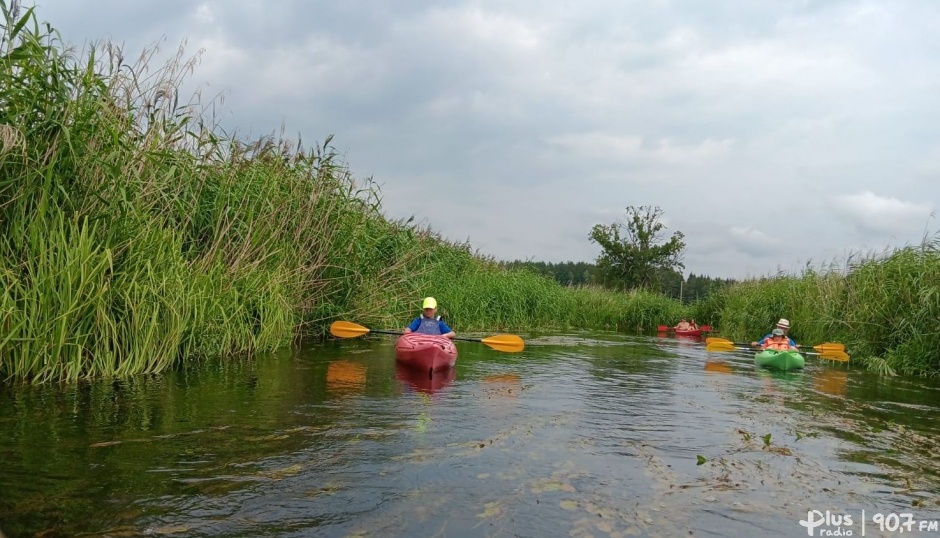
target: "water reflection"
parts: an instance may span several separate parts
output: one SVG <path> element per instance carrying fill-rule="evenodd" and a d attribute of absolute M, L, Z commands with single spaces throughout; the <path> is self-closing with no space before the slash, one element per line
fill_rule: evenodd
<path fill-rule="evenodd" d="M 436 371 L 431 375 L 426 371 L 422 369 L 412 368 L 396 363 L 395 368 L 395 377 L 411 389 L 426 394 L 432 394 L 445 388 L 452 384 L 456 377 L 456 368 L 451 368 L 441 371 Z"/>
<path fill-rule="evenodd" d="M 817 374 L 814 385 L 817 390 L 835 396 L 842 397 L 846 395 L 846 389 L 848 381 L 849 373 L 846 369 L 827 368 Z"/>
<path fill-rule="evenodd" d="M 361 392 L 365 386 L 367 369 L 364 365 L 344 360 L 338 360 L 340 361 L 330 362 L 327 368 L 326 379 L 327 391 L 338 393 L 353 392 Z"/>
<path fill-rule="evenodd" d="M 727 362 L 720 360 L 706 360 L 704 367 L 706 371 L 714 373 L 729 374 L 733 372 L 732 367 Z"/>
<path fill-rule="evenodd" d="M 462 346 L 459 367 L 432 376 L 395 365 L 391 341 L 380 339 L 317 345 L 286 354 L 204 363 L 161 376 L 40 388 L 0 386 L 0 522 L 8 536 L 141 535 L 216 536 L 690 536 L 806 535 L 797 522 L 813 509 L 853 513 L 910 511 L 919 519 L 938 519 L 940 480 L 935 446 L 940 385 L 930 380 L 882 377 L 814 361 L 797 373 L 758 369 L 749 353 L 705 353 L 702 343 L 586 331 L 533 339 L 523 354 L 502 354 L 480 345 Z"/>

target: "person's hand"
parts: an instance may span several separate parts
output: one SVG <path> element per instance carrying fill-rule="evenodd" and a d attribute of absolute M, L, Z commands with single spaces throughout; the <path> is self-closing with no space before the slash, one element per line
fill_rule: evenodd
<path fill-rule="evenodd" d="M 754 341 L 750 343 L 751 347 L 758 347 L 759 343 L 755 341 Z"/>

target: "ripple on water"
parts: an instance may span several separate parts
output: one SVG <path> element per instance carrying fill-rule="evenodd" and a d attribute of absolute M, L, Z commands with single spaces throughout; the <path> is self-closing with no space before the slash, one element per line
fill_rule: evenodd
<path fill-rule="evenodd" d="M 123 532 L 128 534 L 330 536 L 554 536 L 801 535 L 807 510 L 869 511 L 914 510 L 920 519 L 938 519 L 937 427 L 929 418 L 938 410 L 934 385 L 878 378 L 843 366 L 810 361 L 801 373 L 774 373 L 756 368 L 749 353 L 705 353 L 701 343 L 607 333 L 581 332 L 533 338 L 522 354 L 501 354 L 483 346 L 461 345 L 458 368 L 445 378 L 414 379 L 394 367 L 390 342 L 382 339 L 310 348 L 287 357 L 259 357 L 241 364 L 208 365 L 156 383 L 93 385 L 77 391 L 5 391 L 0 420 L 10 434 L 0 440 L 2 508 L 17 536 L 44 532 L 31 521 L 52 521 L 60 534 Z M 65 522 L 57 513 L 89 515 Z"/>

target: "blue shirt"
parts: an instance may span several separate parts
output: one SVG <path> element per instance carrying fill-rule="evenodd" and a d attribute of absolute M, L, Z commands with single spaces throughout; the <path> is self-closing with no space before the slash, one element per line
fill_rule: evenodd
<path fill-rule="evenodd" d="M 436 334 L 440 335 L 452 332 L 452 329 L 441 319 L 433 320 L 433 318 L 426 318 L 422 315 L 414 319 L 409 326 L 409 329 L 413 332 L 421 332 L 425 334 Z M 434 327 L 432 321 L 437 321 L 437 327 Z M 434 332 L 435 329 L 440 332 Z M 431 331 L 428 330 L 430 326 Z"/>

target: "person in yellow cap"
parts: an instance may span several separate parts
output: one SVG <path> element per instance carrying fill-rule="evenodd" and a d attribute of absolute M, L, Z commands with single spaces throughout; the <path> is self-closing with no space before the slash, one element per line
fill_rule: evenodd
<path fill-rule="evenodd" d="M 418 333 L 443 336 L 447 338 L 453 338 L 457 335 L 437 314 L 437 303 L 434 297 L 426 297 L 423 302 L 423 307 L 422 314 L 413 320 L 410 324 L 404 331 L 406 334 L 414 332 Z"/>

